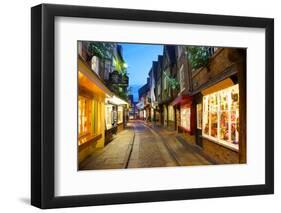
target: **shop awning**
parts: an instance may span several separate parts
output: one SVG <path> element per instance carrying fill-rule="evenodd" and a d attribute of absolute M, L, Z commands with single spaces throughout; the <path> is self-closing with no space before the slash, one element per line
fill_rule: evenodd
<path fill-rule="evenodd" d="M 192 96 L 182 95 L 179 96 L 175 99 L 174 100 L 172 103 L 173 106 L 178 105 L 180 105 L 191 104 L 192 100 Z"/>
<path fill-rule="evenodd" d="M 111 104 L 118 105 L 127 105 L 128 107 L 129 104 L 127 102 L 120 98 L 114 95 L 112 97 L 108 98 L 106 98 L 106 102 Z"/>

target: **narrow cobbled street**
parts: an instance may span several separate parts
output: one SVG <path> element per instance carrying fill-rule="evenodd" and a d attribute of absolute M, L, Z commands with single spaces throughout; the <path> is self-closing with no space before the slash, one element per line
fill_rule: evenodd
<path fill-rule="evenodd" d="M 172 131 L 153 125 L 149 125 L 142 121 L 135 120 L 137 121 L 130 121 L 126 129 L 119 133 L 108 145 L 103 148 L 99 149 L 81 163 L 80 167 L 84 170 L 101 169 L 136 168 L 158 167 L 181 166 L 214 164 L 214 162 L 204 155 L 200 148 L 194 146 L 189 144 L 181 138 L 181 136 L 174 131 Z"/>
<path fill-rule="evenodd" d="M 78 170 L 144 168 L 210 165 L 217 164 L 241 164 L 246 163 L 246 80 L 246 50 L 242 48 L 234 48 L 205 46 L 154 44 L 139 44 L 116 42 L 78 41 L 78 75 L 79 79 L 78 116 Z"/>

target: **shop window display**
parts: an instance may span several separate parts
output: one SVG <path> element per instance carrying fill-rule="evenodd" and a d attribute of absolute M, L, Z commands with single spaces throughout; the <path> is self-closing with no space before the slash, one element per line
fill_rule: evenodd
<path fill-rule="evenodd" d="M 203 97 L 203 136 L 211 139 L 217 142 L 224 144 L 233 148 L 238 149 L 239 131 L 239 89 L 238 84 L 225 89 L 208 95 Z"/>
<path fill-rule="evenodd" d="M 92 111 L 92 103 L 91 99 L 81 96 L 79 96 L 78 106 L 79 110 L 78 115 L 79 116 L 78 123 L 79 134 L 79 138 L 85 137 L 90 135 L 93 133 L 92 126 L 93 128 Z M 83 143 L 85 141 L 83 140 L 79 140 L 79 145 Z"/>
<path fill-rule="evenodd" d="M 191 111 L 190 107 L 182 107 L 181 110 L 181 126 L 189 131 L 190 131 L 190 123 Z"/>
<path fill-rule="evenodd" d="M 117 114 L 118 118 L 118 124 L 122 123 L 123 121 L 123 107 L 122 106 L 118 106 L 118 116 Z"/>
<path fill-rule="evenodd" d="M 106 111 L 105 115 L 106 119 L 106 128 L 109 129 L 113 127 L 114 125 L 113 110 L 114 112 L 113 105 L 109 104 L 107 105 L 106 106 Z"/>

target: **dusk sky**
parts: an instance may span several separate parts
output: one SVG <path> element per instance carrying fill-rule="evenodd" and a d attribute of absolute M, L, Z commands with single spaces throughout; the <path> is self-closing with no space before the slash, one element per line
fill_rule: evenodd
<path fill-rule="evenodd" d="M 123 56 L 128 66 L 127 71 L 129 75 L 129 87 L 132 87 L 132 92 L 134 96 L 134 100 L 138 100 L 138 89 L 146 83 L 148 75 L 148 73 L 152 65 L 152 61 L 157 61 L 158 57 L 158 55 L 162 55 L 163 53 L 163 45 L 157 45 L 135 44 L 128 44 L 120 43 L 121 46 L 122 44 L 123 50 Z"/>

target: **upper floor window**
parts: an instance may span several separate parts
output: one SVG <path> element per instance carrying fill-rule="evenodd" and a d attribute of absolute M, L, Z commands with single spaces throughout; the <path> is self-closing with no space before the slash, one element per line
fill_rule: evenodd
<path fill-rule="evenodd" d="M 208 51 L 209 56 L 212 56 L 214 53 L 215 52 L 215 48 L 214 47 L 210 47 L 209 46 Z"/>
<path fill-rule="evenodd" d="M 111 72 L 111 68 L 112 66 L 110 61 L 106 60 L 105 62 L 104 73 L 104 79 L 107 80 L 109 79 L 109 73 Z"/>
<path fill-rule="evenodd" d="M 179 75 L 180 73 L 180 91 L 184 90 L 184 67 L 185 66 L 181 65 Z"/>
<path fill-rule="evenodd" d="M 93 71 L 99 75 L 99 58 L 97 56 L 93 56 L 91 60 L 91 67 Z"/>

